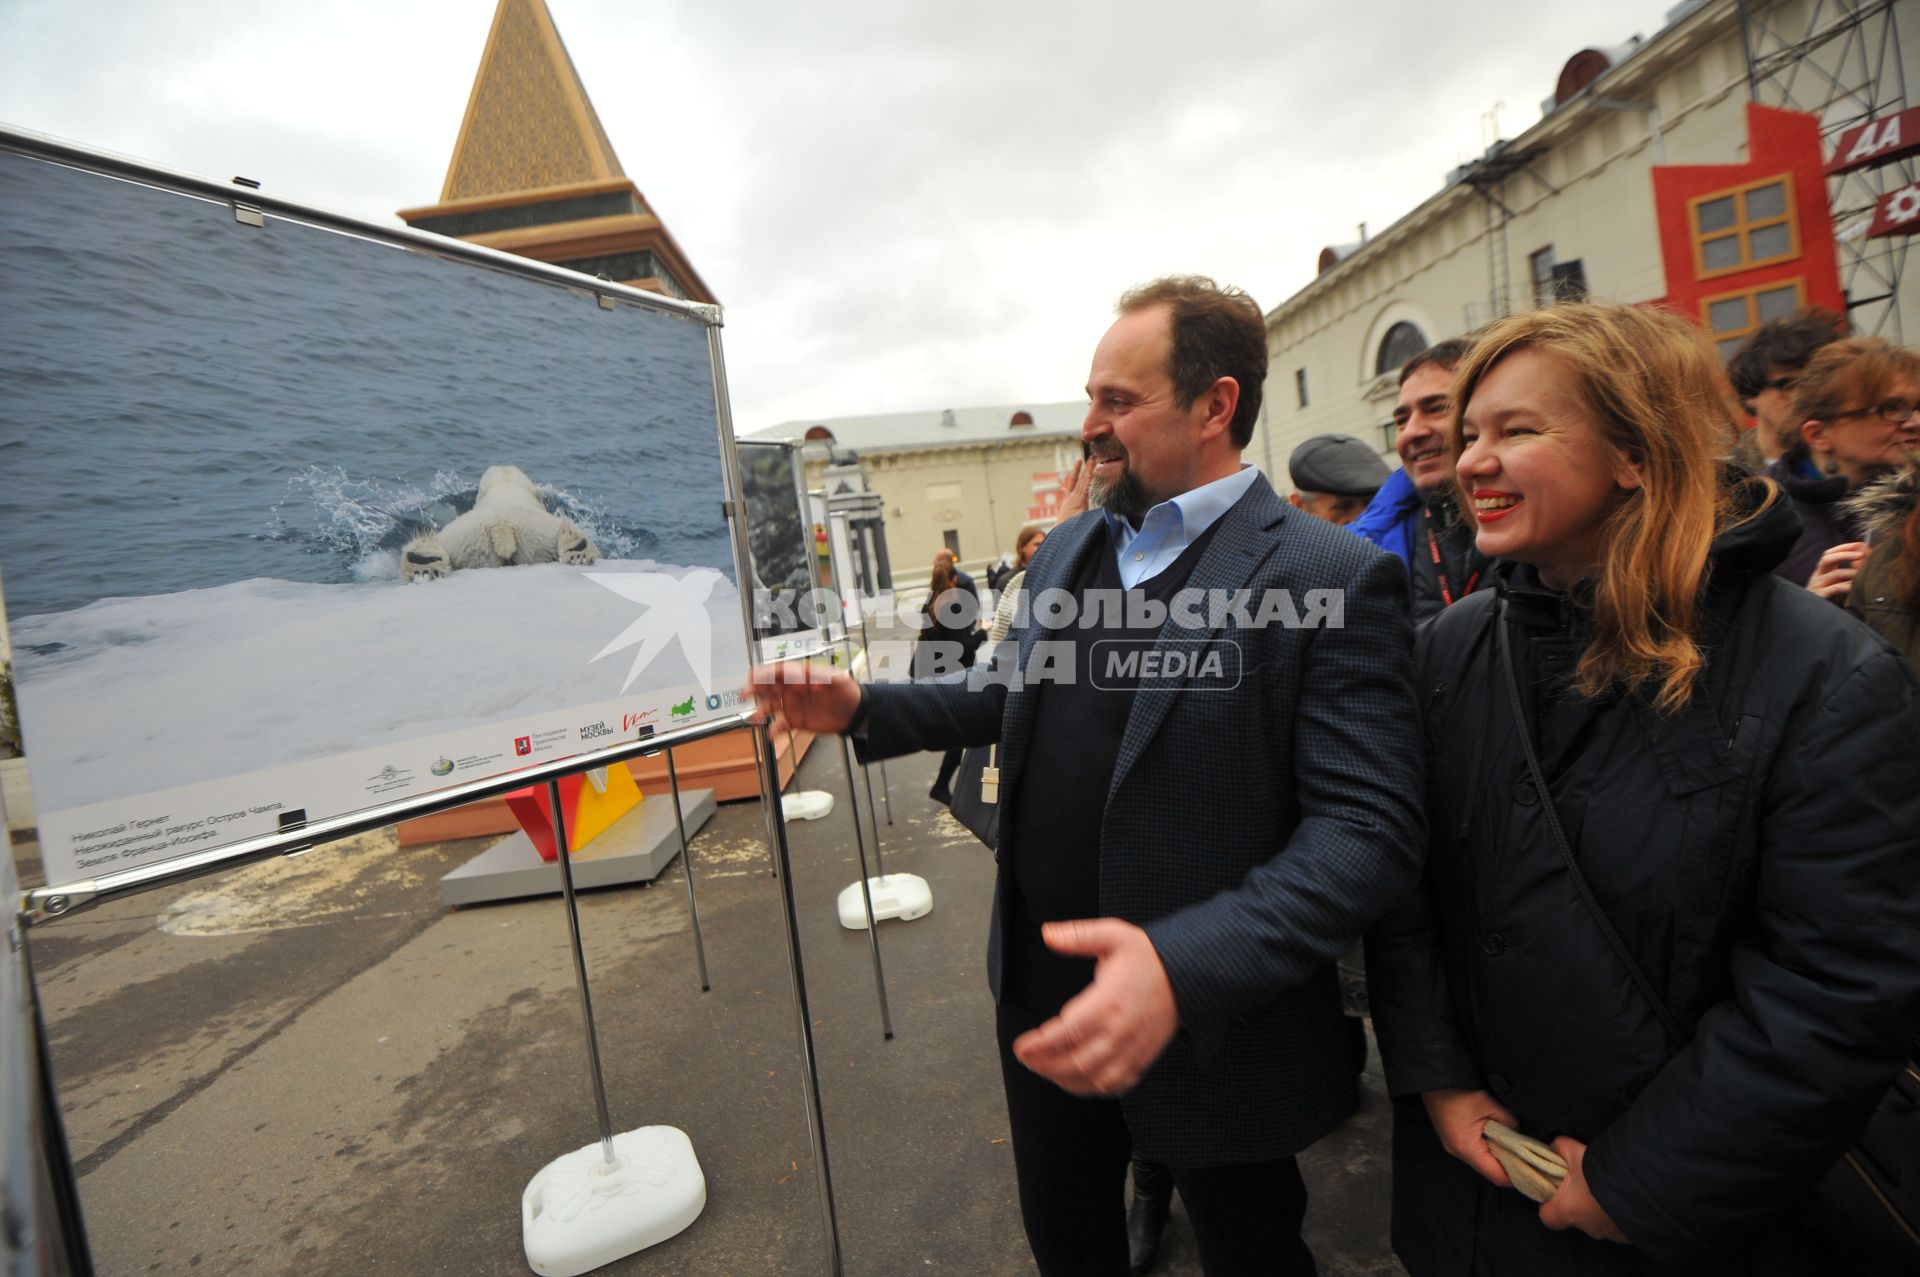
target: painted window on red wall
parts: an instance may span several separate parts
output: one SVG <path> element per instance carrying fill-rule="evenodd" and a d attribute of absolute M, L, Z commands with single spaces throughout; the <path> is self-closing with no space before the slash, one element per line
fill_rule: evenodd
<path fill-rule="evenodd" d="M 1796 278 L 1703 298 L 1701 304 L 1702 323 L 1712 336 L 1723 359 L 1735 352 L 1751 333 L 1762 324 L 1791 315 L 1806 305 L 1806 287 L 1804 279 Z"/>
<path fill-rule="evenodd" d="M 1688 204 L 1697 279 L 1706 279 L 1796 258 L 1801 254 L 1792 173 L 1783 173 L 1693 198 Z"/>

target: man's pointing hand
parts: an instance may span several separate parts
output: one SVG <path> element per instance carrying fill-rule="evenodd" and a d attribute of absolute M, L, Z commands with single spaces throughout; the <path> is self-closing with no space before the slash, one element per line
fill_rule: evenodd
<path fill-rule="evenodd" d="M 844 733 L 852 723 L 860 704 L 861 687 L 848 672 L 806 661 L 790 661 L 774 665 L 754 667 L 746 694 L 753 697 L 759 710 L 775 724 L 808 732 Z"/>

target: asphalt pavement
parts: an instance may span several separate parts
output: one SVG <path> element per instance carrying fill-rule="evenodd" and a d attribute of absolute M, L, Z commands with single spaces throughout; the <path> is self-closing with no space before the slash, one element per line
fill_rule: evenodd
<path fill-rule="evenodd" d="M 439 876 L 481 852 L 486 839 L 400 849 L 391 830 L 147 894 L 37 927 L 29 938 L 95 1259 L 102 1273 L 526 1273 L 518 1201 L 529 1178 L 553 1158 L 598 1139 L 582 1016 L 562 904 L 557 896 L 449 910 L 440 904 Z M 890 762 L 878 831 L 887 870 L 918 873 L 932 886 L 934 911 L 878 931 L 895 1038 L 885 1041 L 868 939 L 837 924 L 835 897 L 859 877 L 842 752 L 827 738 L 805 758 L 796 786 L 834 793 L 834 813 L 790 828 L 793 872 L 845 1273 L 1033 1273 L 1021 1229 L 983 965 L 993 858 L 926 795 L 936 755 Z M 614 1130 L 669 1124 L 689 1134 L 709 1185 L 705 1214 L 680 1236 L 600 1270 L 610 1274 L 803 1274 L 828 1272 L 781 915 L 758 803 L 725 804 L 693 842 L 694 873 L 712 989 L 700 990 L 681 860 L 651 885 L 584 892 L 579 912 Z M 1311 1196 L 1306 1233 L 1328 1277 L 1401 1273 L 1387 1248 L 1388 1105 L 1373 1060 L 1360 1113 L 1302 1159 Z M 1156 1271 L 1174 1277 L 1201 1271 L 1177 1204 Z M 38 881 L 34 846 L 18 845 L 24 880 Z"/>

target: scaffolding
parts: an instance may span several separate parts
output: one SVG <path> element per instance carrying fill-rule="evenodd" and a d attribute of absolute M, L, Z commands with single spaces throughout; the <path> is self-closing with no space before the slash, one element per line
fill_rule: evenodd
<path fill-rule="evenodd" d="M 1547 152 L 1545 147 L 1515 148 L 1504 140 L 1496 140 L 1483 156 L 1457 169 L 1454 178 L 1474 189 L 1485 203 L 1488 221 L 1489 294 L 1487 314 L 1480 318 L 1477 305 L 1466 306 L 1466 324 L 1471 329 L 1513 313 L 1513 296 L 1507 227 L 1515 215 L 1507 203 L 1507 180 L 1522 173 L 1532 177 L 1556 195 L 1561 191 L 1531 166 Z"/>
<path fill-rule="evenodd" d="M 1818 116 L 1829 149 L 1840 133 L 1867 120 L 1887 118 L 1909 107 L 1906 79 L 1896 19 L 1897 0 L 1737 0 L 1750 96 L 1754 101 Z M 1842 284 L 1854 332 L 1903 343 L 1899 290 L 1908 251 L 1907 237 L 1866 238 L 1875 206 L 1882 196 L 1916 181 L 1916 161 L 1911 158 L 1828 178 L 1828 192 Z"/>

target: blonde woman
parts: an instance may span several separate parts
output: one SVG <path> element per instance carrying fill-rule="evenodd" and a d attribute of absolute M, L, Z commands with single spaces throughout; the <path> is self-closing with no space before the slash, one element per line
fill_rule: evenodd
<path fill-rule="evenodd" d="M 1420 886 L 1369 941 L 1371 1002 L 1396 1113 L 1393 1239 L 1413 1277 L 1474 1273 L 1845 1272 L 1800 1220 L 1814 1185 L 1855 1137 L 1914 1042 L 1920 997 L 1920 688 L 1892 648 L 1856 620 L 1772 572 L 1800 535 L 1790 504 L 1765 480 L 1737 480 L 1716 463 L 1731 434 L 1715 359 L 1695 329 L 1657 311 L 1568 304 L 1503 320 L 1481 338 L 1456 374 L 1450 446 L 1480 551 L 1501 561 L 1495 589 L 1465 599 L 1421 630 L 1417 663 L 1426 727 L 1429 857 Z M 1483 1140 L 1489 1119 L 1552 1143 L 1568 1171 L 1543 1206 L 1521 1197 Z"/>

